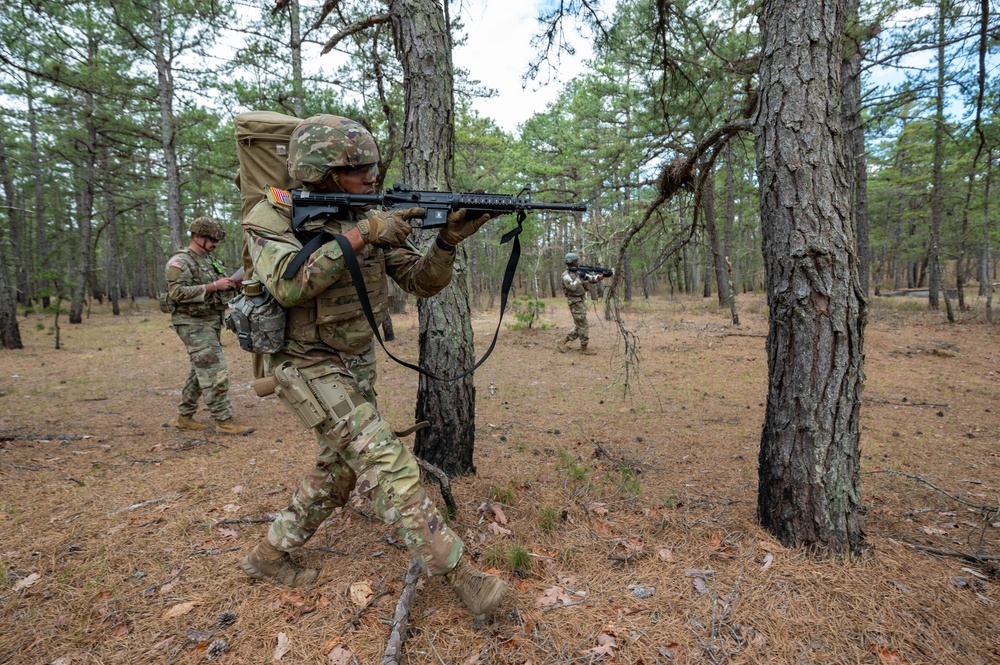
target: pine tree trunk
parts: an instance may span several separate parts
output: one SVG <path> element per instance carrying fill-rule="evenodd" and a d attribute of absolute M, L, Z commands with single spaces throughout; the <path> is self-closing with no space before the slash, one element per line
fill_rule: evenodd
<path fill-rule="evenodd" d="M 984 186 L 983 229 L 983 279 L 985 286 L 986 303 L 985 308 L 985 315 L 988 322 L 993 322 L 992 303 L 993 297 L 992 272 L 991 224 L 989 214 L 989 207 L 993 160 L 993 150 L 989 149 L 987 153 L 987 165 Z"/>
<path fill-rule="evenodd" d="M 105 193 L 104 201 L 106 209 L 106 221 L 104 233 L 105 291 L 112 306 L 112 312 L 115 317 L 120 315 L 121 278 L 122 268 L 119 255 L 117 221 L 117 217 L 114 198 L 114 188 L 111 184 L 111 168 L 107 150 L 103 150 L 102 166 L 106 179 L 104 187 Z"/>
<path fill-rule="evenodd" d="M 35 191 L 35 218 L 36 254 L 37 258 L 36 269 L 39 275 L 38 283 L 40 287 L 43 308 L 47 308 L 49 304 L 49 299 L 52 286 L 52 280 L 49 273 L 51 264 L 48 248 L 45 215 L 44 183 L 38 139 L 37 114 L 34 108 L 34 97 L 31 86 L 32 76 L 26 76 L 27 88 L 28 121 L 30 136 L 32 173 Z"/>
<path fill-rule="evenodd" d="M 709 239 L 716 281 L 718 289 L 719 306 L 729 308 L 731 315 L 731 319 L 734 325 L 739 325 L 739 318 L 736 311 L 735 302 L 729 278 L 729 273 L 724 252 L 716 223 L 714 181 L 710 174 L 706 181 L 705 189 L 702 195 L 702 211 Z"/>
<path fill-rule="evenodd" d="M 3 187 L 7 225 L 10 235 L 15 277 L 15 300 L 26 305 L 30 305 L 30 297 L 27 284 L 26 259 L 26 244 L 23 237 L 21 206 L 17 202 L 17 197 L 9 169 L 5 143 L 7 137 L 0 135 L 0 181 Z"/>
<path fill-rule="evenodd" d="M 939 0 L 938 30 L 937 35 L 938 45 L 935 122 L 933 144 L 933 187 L 931 197 L 930 243 L 928 260 L 929 268 L 929 296 L 928 303 L 931 308 L 937 310 L 939 306 L 939 293 L 942 287 L 942 278 L 940 272 L 940 240 L 943 211 L 943 183 L 945 122 L 944 113 L 944 90 L 946 69 L 945 60 L 945 0 Z"/>
<path fill-rule="evenodd" d="M 870 225 L 867 201 L 867 164 L 863 121 L 861 114 L 861 76 L 862 38 L 858 14 L 859 0 L 847 0 L 847 12 L 849 29 L 842 67 L 843 114 L 843 128 L 846 138 L 846 151 L 845 155 L 851 186 L 851 209 L 857 249 L 859 279 L 863 295 L 869 294 L 870 255 L 869 232 Z"/>
<path fill-rule="evenodd" d="M 19 349 L 23 348 L 16 316 L 16 308 L 14 300 L 11 296 L 11 292 L 8 282 L 8 270 L 4 252 L 0 251 L 0 348 L 9 349 Z"/>
<path fill-rule="evenodd" d="M 758 514 L 762 525 L 787 546 L 818 548 L 841 557 L 861 554 L 864 538 L 861 515 L 859 421 L 863 375 L 863 336 L 866 311 L 858 277 L 850 204 L 850 186 L 839 107 L 846 0 L 766 0 L 760 18 L 763 44 L 760 71 L 760 105 L 755 140 L 761 196 L 761 218 L 770 328 L 767 340 L 769 387 L 759 458 Z"/>
<path fill-rule="evenodd" d="M 85 126 L 87 134 L 87 140 L 84 146 L 83 164 L 77 171 L 78 178 L 77 207 L 76 213 L 78 236 L 76 263 L 72 268 L 72 278 L 71 283 L 72 291 L 69 321 L 72 325 L 82 323 L 84 305 L 89 282 L 91 262 L 91 243 L 96 164 L 97 131 L 92 111 L 95 106 L 92 94 L 84 93 L 86 104 Z"/>
<path fill-rule="evenodd" d="M 450 35 L 441 5 L 433 0 L 389 0 L 389 8 L 402 62 L 405 86 L 405 104 L 402 161 L 404 179 L 416 189 L 452 190 L 454 101 Z M 473 459 L 475 424 L 474 414 L 475 392 L 472 374 L 452 382 L 435 381 L 421 375 L 418 383 L 416 421 L 429 420 L 433 427 L 417 431 L 414 447 L 416 455 L 440 468 L 450 476 L 476 473 Z M 474 363 L 466 250 L 461 244 L 455 250 L 455 271 L 450 285 L 435 296 L 418 302 L 420 366 L 439 376 L 455 376 Z M 426 247 L 435 240 L 436 232 L 425 232 L 418 237 L 419 245 Z"/>
<path fill-rule="evenodd" d="M 183 245 L 181 223 L 181 203 L 180 180 L 176 147 L 176 136 L 172 106 L 174 93 L 171 63 L 167 58 L 162 13 L 160 0 L 152 0 L 149 5 L 152 19 L 151 25 L 154 41 L 154 62 L 157 73 L 157 89 L 160 119 L 160 137 L 164 159 L 163 163 L 167 185 L 167 205 L 171 252 L 175 251 Z"/>

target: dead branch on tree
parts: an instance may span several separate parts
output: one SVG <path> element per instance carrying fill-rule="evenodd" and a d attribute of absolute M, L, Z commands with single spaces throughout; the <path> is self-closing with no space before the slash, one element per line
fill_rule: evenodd
<path fill-rule="evenodd" d="M 347 37 L 373 26 L 389 23 L 391 18 L 389 14 L 380 14 L 371 16 L 361 21 L 356 22 L 347 26 L 328 40 L 321 51 L 321 55 L 324 55 L 336 47 L 338 43 Z"/>
<path fill-rule="evenodd" d="M 756 111 L 756 101 L 745 105 L 740 117 L 725 123 L 696 144 L 686 156 L 679 156 L 662 168 L 657 182 L 658 196 L 647 208 L 641 220 L 627 230 L 619 248 L 616 264 L 620 273 L 625 263 L 628 249 L 633 239 L 644 230 L 657 211 L 683 189 L 695 188 L 695 207 L 692 224 L 686 237 L 676 236 L 664 253 L 668 257 L 689 242 L 696 230 L 698 219 L 698 206 L 707 175 L 722 147 L 738 134 L 752 129 L 751 115 Z M 631 376 L 639 370 L 639 337 L 627 329 L 621 317 L 617 294 L 620 281 L 614 280 L 611 285 L 609 299 L 612 305 L 613 319 L 624 341 L 625 345 L 621 375 L 624 393 L 629 394 Z M 704 159 L 704 167 L 700 174 L 696 174 L 696 167 Z"/>

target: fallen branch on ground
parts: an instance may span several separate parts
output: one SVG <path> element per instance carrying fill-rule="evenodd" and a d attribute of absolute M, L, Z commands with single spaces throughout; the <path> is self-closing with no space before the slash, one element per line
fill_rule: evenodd
<path fill-rule="evenodd" d="M 414 455 L 415 458 L 422 469 L 435 477 L 439 484 L 444 501 L 451 515 L 457 515 L 458 511 L 457 505 L 451 492 L 450 482 L 446 473 L 436 466 Z"/>
<path fill-rule="evenodd" d="M 890 470 L 876 470 L 878 471 L 864 472 L 870 474 L 880 473 L 898 475 L 906 477 L 925 484 L 938 492 L 955 501 L 962 504 L 979 510 L 986 519 L 991 519 L 995 516 L 1000 515 L 1000 505 L 994 506 L 988 506 L 976 504 L 965 500 L 950 493 L 928 481 L 920 476 L 900 471 Z"/>
<path fill-rule="evenodd" d="M 421 568 L 417 559 L 413 557 L 404 577 L 404 585 L 397 602 L 392 631 L 389 636 L 382 660 L 380 665 L 398 665 L 403 643 L 410 610 L 415 596 L 416 584 Z"/>
<path fill-rule="evenodd" d="M 989 561 L 1000 561 L 1000 555 L 967 553 L 954 550 L 950 551 L 903 541 L 903 543 L 916 550 L 938 555 L 959 558 L 976 563 L 981 563 Z"/>

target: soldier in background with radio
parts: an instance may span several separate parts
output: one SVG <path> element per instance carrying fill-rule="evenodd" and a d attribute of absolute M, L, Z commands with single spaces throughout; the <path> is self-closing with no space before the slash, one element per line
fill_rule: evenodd
<path fill-rule="evenodd" d="M 284 345 L 267 356 L 266 370 L 274 376 L 278 397 L 302 426 L 314 430 L 319 445 L 315 464 L 273 523 L 264 539 L 240 563 L 246 575 L 292 586 L 310 585 L 317 577 L 319 570 L 301 567 L 288 556 L 303 546 L 335 508 L 344 506 L 352 489 L 371 499 L 372 505 L 388 524 L 394 525 L 426 574 L 443 577 L 477 619 L 493 612 L 500 604 L 507 585 L 501 578 L 477 570 L 463 555 L 463 544 L 422 487 L 417 462 L 376 408 L 374 337 L 344 258 L 346 250 L 356 254 L 375 321 L 380 321 L 387 307 L 386 276 L 417 297 L 431 297 L 451 282 L 455 246 L 480 228 L 490 218 L 488 214 L 466 221 L 464 209 L 450 214 L 435 241 L 422 253 L 407 242 L 411 219 L 424 215 L 423 208 L 389 210 L 345 209 L 313 221 L 307 230 L 340 235 L 351 245 L 348 249 L 331 240 L 295 262 L 304 245 L 291 230 L 291 200 L 288 191 L 267 187 L 265 197 L 242 221 L 252 272 L 247 268 L 247 280 L 257 280 L 285 308 Z M 371 133 L 357 122 L 340 116 L 318 115 L 300 122 L 292 132 L 288 149 L 287 172 L 307 190 L 371 194 L 377 179 L 379 152 Z"/>
<path fill-rule="evenodd" d="M 218 220 L 202 215 L 189 224 L 191 239 L 189 246 L 172 255 L 166 265 L 166 301 L 172 325 L 186 347 L 190 362 L 190 371 L 182 391 L 182 400 L 178 408 L 177 428 L 201 431 L 207 427 L 193 418 L 201 397 L 215 422 L 214 428 L 219 434 L 249 434 L 253 429 L 235 422 L 228 394 L 230 384 L 226 362 L 220 339 L 223 312 L 229 299 L 228 293 L 239 289 L 239 282 L 226 276 L 220 261 L 211 254 L 225 237 L 225 232 Z"/>
<path fill-rule="evenodd" d="M 574 329 L 557 343 L 557 350 L 563 354 L 569 350 L 568 343 L 580 339 L 580 352 L 585 355 L 596 355 L 596 352 L 588 348 L 589 340 L 589 323 L 587 317 L 586 295 L 590 290 L 590 284 L 599 282 L 604 279 L 604 274 L 579 274 L 579 256 L 572 252 L 565 255 L 565 263 L 567 267 L 562 276 L 563 289 L 574 323 Z"/>

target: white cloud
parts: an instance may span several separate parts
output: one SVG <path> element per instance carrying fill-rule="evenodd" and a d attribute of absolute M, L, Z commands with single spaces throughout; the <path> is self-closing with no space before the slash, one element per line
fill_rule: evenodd
<path fill-rule="evenodd" d="M 516 132 L 519 125 L 536 113 L 544 111 L 547 104 L 555 101 L 565 82 L 583 71 L 584 61 L 593 55 L 590 42 L 579 35 L 573 22 L 568 22 L 564 28 L 564 36 L 574 47 L 575 55 L 552 54 L 551 70 L 543 67 L 537 80 L 528 80 L 524 87 L 523 79 L 531 61 L 538 57 L 538 51 L 530 44 L 541 28 L 537 20 L 540 6 L 548 3 L 535 0 L 482 0 L 463 4 L 460 17 L 468 35 L 467 44 L 455 48 L 453 55 L 454 65 L 468 70 L 471 78 L 480 81 L 482 86 L 497 89 L 498 97 L 474 100 L 473 107 L 482 115 L 493 118 L 498 125 L 509 132 Z"/>

